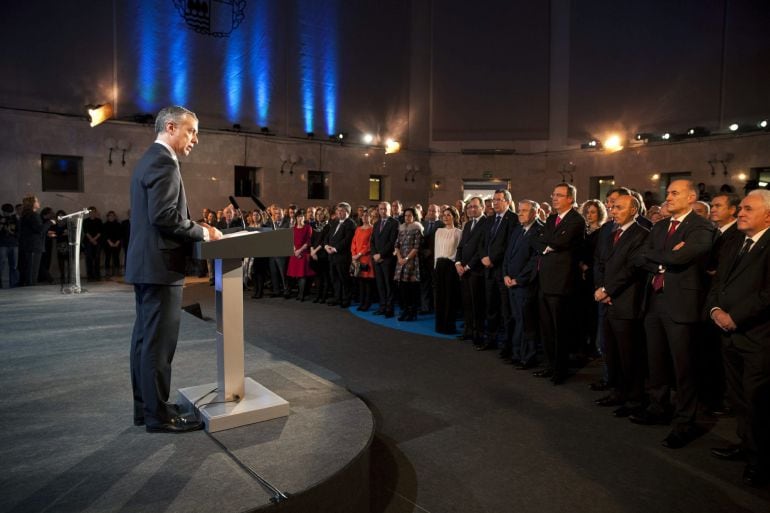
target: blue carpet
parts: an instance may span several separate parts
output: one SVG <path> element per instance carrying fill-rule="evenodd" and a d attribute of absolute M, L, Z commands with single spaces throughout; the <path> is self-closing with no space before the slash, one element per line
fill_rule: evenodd
<path fill-rule="evenodd" d="M 373 305 L 368 312 L 357 311 L 357 306 L 351 306 L 348 310 L 353 314 L 362 319 L 375 324 L 393 329 L 410 333 L 444 339 L 454 339 L 456 335 L 450 335 L 440 334 L 435 331 L 435 314 L 418 315 L 416 321 L 402 322 L 397 320 L 397 315 L 388 319 L 381 315 L 373 315 L 377 308 Z"/>

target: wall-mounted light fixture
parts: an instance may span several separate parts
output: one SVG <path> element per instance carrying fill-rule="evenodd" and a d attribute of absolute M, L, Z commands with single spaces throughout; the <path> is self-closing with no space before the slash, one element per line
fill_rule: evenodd
<path fill-rule="evenodd" d="M 728 177 L 728 168 L 727 164 L 731 161 L 734 155 L 731 153 L 727 153 L 722 156 L 716 155 L 712 155 L 712 158 L 707 162 L 711 169 L 711 176 L 716 176 L 715 164 L 719 163 L 722 167 L 723 171 L 723 176 Z"/>
<path fill-rule="evenodd" d="M 297 163 L 298 164 L 302 159 L 298 155 L 294 154 L 292 154 L 289 158 L 291 165 L 289 169 L 289 174 L 293 176 L 293 170 Z"/>
<path fill-rule="evenodd" d="M 126 161 L 126 154 L 128 150 L 129 152 L 131 146 L 130 142 L 123 140 L 116 140 L 111 138 L 105 139 L 105 145 L 109 150 L 107 163 L 111 166 L 113 162 L 112 155 L 113 157 L 113 153 L 118 151 L 122 152 L 121 164 L 125 167 Z"/>
<path fill-rule="evenodd" d="M 563 183 L 567 183 L 567 178 L 569 179 L 569 183 L 573 183 L 574 179 L 574 174 L 576 170 L 576 165 L 572 162 L 562 165 L 562 169 L 557 172 L 561 175 L 561 179 Z"/>
<path fill-rule="evenodd" d="M 419 173 L 420 169 L 419 165 L 406 164 L 406 172 L 404 177 L 404 181 L 407 182 L 411 180 L 411 182 L 415 182 L 415 175 Z"/>
<path fill-rule="evenodd" d="M 108 103 L 96 106 L 90 105 L 86 106 L 89 118 L 90 126 L 94 127 L 111 118 L 113 114 L 113 105 Z"/>

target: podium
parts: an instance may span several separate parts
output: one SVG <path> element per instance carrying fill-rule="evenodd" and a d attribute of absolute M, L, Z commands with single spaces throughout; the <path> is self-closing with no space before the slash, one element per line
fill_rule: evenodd
<path fill-rule="evenodd" d="M 242 231 L 226 234 L 221 240 L 195 243 L 194 258 L 215 260 L 217 382 L 179 389 L 183 402 L 189 403 L 200 415 L 208 432 L 215 432 L 289 415 L 289 403 L 244 374 L 243 270 L 242 259 L 248 257 L 290 256 L 293 252 L 293 230 L 279 230 L 275 231 Z"/>

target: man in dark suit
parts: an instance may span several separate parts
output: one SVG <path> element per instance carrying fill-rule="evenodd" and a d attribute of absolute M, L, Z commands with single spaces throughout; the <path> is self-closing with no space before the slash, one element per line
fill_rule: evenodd
<path fill-rule="evenodd" d="M 511 360 L 519 362 L 516 369 L 525 370 L 535 366 L 537 355 L 537 278 L 536 273 L 537 251 L 531 242 L 540 237 L 544 225 L 536 218 L 539 206 L 534 200 L 521 200 L 519 204 L 518 214 L 519 224 L 514 227 L 511 233 L 503 264 L 503 282 L 508 289 L 513 324 Z"/>
<path fill-rule="evenodd" d="M 352 261 L 351 246 L 356 227 L 355 222 L 349 217 L 352 208 L 348 203 L 342 202 L 337 205 L 336 210 L 337 217 L 331 224 L 325 245 L 325 249 L 329 256 L 331 270 L 331 274 L 335 295 L 333 299 L 326 303 L 331 306 L 338 305 L 342 308 L 349 308 L 351 299 L 351 289 L 350 266 Z"/>
<path fill-rule="evenodd" d="M 710 222 L 694 213 L 691 206 L 697 200 L 697 191 L 690 180 L 675 180 L 668 187 L 666 205 L 672 217 L 658 222 L 653 228 L 636 263 L 652 274 L 646 292 L 648 298 L 644 322 L 648 354 L 650 403 L 646 410 L 630 415 L 631 422 L 642 424 L 668 424 L 671 417 L 671 389 L 676 386 L 675 424 L 671 432 L 663 441 L 663 445 L 672 449 L 681 448 L 700 435 L 701 431 L 695 423 L 697 404 L 697 382 L 694 362 L 696 329 L 703 316 L 703 308 L 707 287 L 706 263 L 712 246 L 713 228 Z M 672 360 L 675 382 L 669 375 Z"/>
<path fill-rule="evenodd" d="M 287 269 L 287 257 L 268 257 L 268 264 L 272 290 L 271 297 L 277 297 L 282 296 L 286 298 L 290 296 L 290 291 L 287 286 L 285 274 Z M 271 204 L 268 208 L 271 218 L 267 223 L 263 224 L 263 229 L 276 231 L 282 229 L 289 229 L 287 218 L 282 218 L 282 209 L 276 204 Z"/>
<path fill-rule="evenodd" d="M 715 416 L 727 415 L 730 411 L 730 407 L 725 402 L 726 382 L 721 345 L 721 331 L 711 321 L 704 321 L 697 356 L 700 381 L 699 386 L 699 397 L 704 404 L 708 415 Z M 714 277 L 717 271 L 719 260 L 725 248 L 729 248 L 736 244 L 741 244 L 745 237 L 737 228 L 737 214 L 741 199 L 736 193 L 721 193 L 711 199 L 710 220 L 715 224 L 715 239 L 707 266 L 707 272 L 710 277 Z"/>
<path fill-rule="evenodd" d="M 614 199 L 611 213 L 615 228 L 609 240 L 605 242 L 607 248 L 598 248 L 595 257 L 597 264 L 601 254 L 605 260 L 600 278 L 595 277 L 594 299 L 607 306 L 607 314 L 600 329 L 604 330 L 605 358 L 608 370 L 608 383 L 612 390 L 609 395 L 594 402 L 601 406 L 620 406 L 613 413 L 619 417 L 629 416 L 633 409 L 642 405 L 646 367 L 642 323 L 643 298 L 646 273 L 633 265 L 634 258 L 646 240 L 649 231 L 635 221 L 639 208 L 639 199 L 630 195 L 621 195 Z"/>
<path fill-rule="evenodd" d="M 483 215 L 483 200 L 479 197 L 471 197 L 466 206 L 468 220 L 463 228 L 455 260 L 455 267 L 460 278 L 463 305 L 464 329 L 462 339 L 470 340 L 476 345 L 482 345 L 483 338 L 485 314 L 484 279 L 484 267 L 481 262 L 480 245 L 486 219 Z"/>
<path fill-rule="evenodd" d="M 502 323 L 504 336 L 500 354 L 501 358 L 511 360 L 511 316 L 508 290 L 503 281 L 503 263 L 511 232 L 519 224 L 518 217 L 510 210 L 513 202 L 510 192 L 506 189 L 500 189 L 495 191 L 492 199 L 494 214 L 485 226 L 479 248 L 485 275 L 486 331 L 484 343 L 474 346 L 478 351 L 498 347 L 497 336 Z"/>
<path fill-rule="evenodd" d="M 545 369 L 533 373 L 538 377 L 549 377 L 555 385 L 562 384 L 567 377 L 570 341 L 574 331 L 571 319 L 574 299 L 580 274 L 579 261 L 586 230 L 586 223 L 582 216 L 573 208 L 576 203 L 576 188 L 571 184 L 561 183 L 555 187 L 551 196 L 554 213 L 549 216 L 536 247 L 539 251 L 539 309 L 541 337 L 548 361 Z"/>
<path fill-rule="evenodd" d="M 737 421 L 737 433 L 741 441 L 739 445 L 712 449 L 712 454 L 721 459 L 747 459 L 742 480 L 750 486 L 764 486 L 770 479 L 770 230 L 770 190 L 754 190 L 743 199 L 738 217 L 738 229 L 745 237 L 725 248 L 707 300 L 707 310 L 712 321 L 722 332 L 722 341 L 729 393 Z"/>
<path fill-rule="evenodd" d="M 424 228 L 423 237 L 423 241 L 420 250 L 420 281 L 421 303 L 421 313 L 426 314 L 432 313 L 434 308 L 434 285 L 433 281 L 434 267 L 434 258 L 435 236 L 437 229 L 444 227 L 444 223 L 439 219 L 439 206 L 435 204 L 429 204 L 426 215 L 422 220 L 422 224 Z"/>
<path fill-rule="evenodd" d="M 196 115 L 183 107 L 173 106 L 161 110 L 156 117 L 156 140 L 137 163 L 131 178 L 131 230 L 125 278 L 126 282 L 135 285 L 136 316 L 131 343 L 131 372 L 134 402 L 134 425 L 146 425 L 147 432 L 182 432 L 200 429 L 203 425 L 197 420 L 180 415 L 178 406 L 168 402 L 170 390 L 171 364 L 178 338 L 185 265 L 185 243 L 192 241 L 217 240 L 222 234 L 212 226 L 195 224 L 190 219 L 177 157 L 188 155 L 197 142 L 198 122 Z"/>
<path fill-rule="evenodd" d="M 380 303 L 378 310 L 373 313 L 377 315 L 383 315 L 388 318 L 394 317 L 394 286 L 393 282 L 395 267 L 394 248 L 398 233 L 399 221 L 390 216 L 391 206 L 389 202 L 382 202 L 378 205 L 379 219 L 372 229 L 371 242 L 371 251 Z"/>

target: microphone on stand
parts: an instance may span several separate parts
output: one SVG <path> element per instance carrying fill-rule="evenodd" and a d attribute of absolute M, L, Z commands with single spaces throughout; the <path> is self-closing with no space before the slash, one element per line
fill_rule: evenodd
<path fill-rule="evenodd" d="M 250 196 L 252 200 L 260 209 L 264 211 L 268 209 L 267 208 L 259 199 L 256 195 L 252 194 Z"/>
<path fill-rule="evenodd" d="M 243 229 L 246 230 L 246 226 L 243 214 L 234 196 L 228 196 L 229 200 L 232 206 L 235 208 L 239 215 L 241 220 Z"/>

